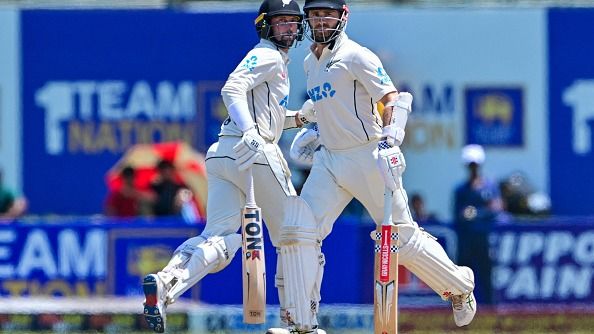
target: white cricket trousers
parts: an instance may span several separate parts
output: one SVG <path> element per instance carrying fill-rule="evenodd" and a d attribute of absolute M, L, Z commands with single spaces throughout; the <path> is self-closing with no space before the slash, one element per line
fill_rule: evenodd
<path fill-rule="evenodd" d="M 233 146 L 242 138 L 230 136 L 222 136 L 217 143 L 211 145 L 206 156 L 206 163 L 208 182 L 208 194 L 206 218 L 207 222 L 202 235 L 206 238 L 213 236 L 223 236 L 237 232 L 241 224 L 240 215 L 241 208 L 245 205 L 245 193 L 247 181 L 247 171 L 240 172 L 235 164 Z M 279 231 L 285 211 L 284 205 L 286 197 L 297 195 L 290 179 L 290 172 L 278 145 L 271 143 L 267 143 L 264 148 L 265 154 L 252 167 L 256 203 L 262 210 L 263 218 L 273 245 L 277 246 L 279 235 Z"/>
<path fill-rule="evenodd" d="M 321 238 L 323 239 L 331 232 L 333 224 L 353 197 L 360 201 L 367 210 L 376 224 L 380 224 L 383 217 L 384 189 L 385 185 L 376 163 L 378 154 L 377 147 L 377 142 L 373 141 L 365 145 L 345 150 L 335 150 L 331 151 L 323 147 L 314 155 L 314 162 L 310 174 L 305 183 L 300 195 L 310 206 L 320 227 Z M 393 211 L 393 221 L 399 224 L 403 223 L 414 224 L 408 205 L 408 199 L 405 189 L 394 192 Z"/>
<path fill-rule="evenodd" d="M 319 232 L 322 240 L 329 235 L 337 218 L 353 197 L 359 200 L 367 210 L 376 224 L 381 224 L 383 217 L 383 198 L 385 185 L 376 163 L 378 153 L 376 141 L 353 149 L 331 151 L 324 148 L 315 153 L 313 166 L 302 191 L 301 195 L 311 208 L 319 226 Z M 400 240 L 399 262 L 412 272 L 444 299 L 457 295 L 468 293 L 474 289 L 474 280 L 465 268 L 455 265 L 435 238 L 419 228 L 412 218 L 408 205 L 408 199 L 404 188 L 394 192 L 392 207 L 392 222 L 399 226 Z"/>

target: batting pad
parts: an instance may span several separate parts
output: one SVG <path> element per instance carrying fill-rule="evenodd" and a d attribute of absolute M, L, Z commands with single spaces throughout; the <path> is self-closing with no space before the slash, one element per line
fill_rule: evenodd
<path fill-rule="evenodd" d="M 181 295 L 209 273 L 213 273 L 221 270 L 229 264 L 240 247 L 242 242 L 241 235 L 237 234 L 231 234 L 223 237 L 219 236 L 210 237 L 206 240 L 200 236 L 191 238 L 186 241 L 177 249 L 169 263 L 158 275 L 166 284 L 173 283 L 167 294 L 168 303 L 172 303 Z"/>
<path fill-rule="evenodd" d="M 285 304 L 288 323 L 300 330 L 313 330 L 318 325 L 316 317 L 320 299 L 320 288 L 323 275 L 324 257 L 321 253 L 319 235 L 316 222 L 311 210 L 304 200 L 296 196 L 289 196 L 286 201 L 286 211 L 281 230 L 280 243 L 280 255 L 283 269 L 285 292 Z"/>
<path fill-rule="evenodd" d="M 399 251 L 399 256 L 400 264 L 403 265 L 440 295 L 442 299 L 446 300 L 453 295 L 460 295 L 474 291 L 474 278 L 470 276 L 464 267 L 460 267 L 453 263 L 441 245 L 437 242 L 435 238 L 428 233 L 413 225 L 404 224 L 399 226 L 400 239 L 402 244 Z"/>

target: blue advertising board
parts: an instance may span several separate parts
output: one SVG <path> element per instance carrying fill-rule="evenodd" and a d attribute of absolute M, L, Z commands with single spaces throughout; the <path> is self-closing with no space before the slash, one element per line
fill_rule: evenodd
<path fill-rule="evenodd" d="M 554 304 L 591 305 L 594 300 L 594 219 L 585 219 L 551 220 L 499 226 L 492 236 L 491 250 L 493 266 L 493 287 L 496 295 L 495 300 L 502 304 Z"/>
<path fill-rule="evenodd" d="M 466 132 L 467 136 L 466 141 L 467 144 L 477 144 L 489 147 L 498 147 L 523 146 L 524 126 L 523 125 L 524 114 L 523 91 L 520 87 L 465 87 L 466 121 Z"/>
<path fill-rule="evenodd" d="M 23 10 L 22 14 L 23 188 L 29 199 L 31 213 L 88 214 L 101 212 L 106 189 L 104 174 L 132 144 L 184 140 L 203 152 L 215 140 L 221 123 L 226 115 L 218 92 L 229 74 L 258 40 L 252 27 L 254 13 L 187 13 L 175 11 L 139 10 Z"/>
<path fill-rule="evenodd" d="M 594 73 L 594 43 L 587 42 L 594 33 L 594 9 L 562 9 L 550 9 L 548 16 L 549 74 L 548 86 L 550 115 L 549 119 L 550 187 L 553 209 L 556 214 L 569 214 L 576 215 L 593 214 L 594 182 L 591 171 L 594 164 Z"/>
<path fill-rule="evenodd" d="M 142 298 L 141 282 L 145 274 L 157 272 L 167 264 L 174 250 L 187 239 L 199 234 L 205 225 L 189 225 L 177 220 L 156 220 L 134 219 L 127 221 L 104 219 L 73 219 L 63 218 L 50 221 L 16 222 L 0 226 L 0 296 L 22 296 L 45 295 L 70 296 L 128 296 Z M 494 299 L 498 304 L 509 305 L 527 304 L 592 305 L 594 301 L 594 218 L 586 219 L 551 219 L 528 222 L 514 222 L 497 226 L 491 236 Z M 373 244 L 368 233 L 374 228 L 371 222 L 354 219 L 340 218 L 322 247 L 326 260 L 322 290 L 322 302 L 328 304 L 373 304 Z M 206 276 L 185 296 L 209 304 L 242 304 L 241 254 L 239 250 L 229 265 L 223 270 Z M 403 267 L 399 268 L 399 302 L 402 307 L 448 306 L 434 291 Z M 424 224 L 425 229 L 435 236 L 455 263 L 457 236 L 451 225 L 444 224 Z M 276 271 L 276 251 L 265 237 L 267 284 L 267 304 L 279 304 L 274 281 Z"/>
<path fill-rule="evenodd" d="M 157 224 L 153 221 L 140 219 L 127 221 L 103 219 L 71 219 L 66 218 L 53 221 L 17 222 L 0 226 L 0 296 L 29 296 L 42 295 L 87 297 L 111 295 L 128 296 L 140 295 L 142 292 L 140 283 L 145 274 L 156 272 L 166 265 L 173 252 L 183 241 L 199 233 L 201 225 L 189 226 L 180 221 L 159 220 Z M 198 289 L 194 288 L 187 296 L 198 298 Z"/>

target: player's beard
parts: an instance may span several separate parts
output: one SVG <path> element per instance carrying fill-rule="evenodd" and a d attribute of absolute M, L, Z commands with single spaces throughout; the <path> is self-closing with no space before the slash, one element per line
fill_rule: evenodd
<path fill-rule="evenodd" d="M 331 41 L 334 34 L 337 33 L 335 30 L 325 29 L 323 30 L 315 30 L 313 34 L 314 40 L 315 42 L 323 44 L 329 43 Z"/>
<path fill-rule="evenodd" d="M 274 36 L 274 40 L 276 45 L 288 48 L 292 47 L 295 41 L 297 35 L 294 33 L 289 33 L 287 34 L 283 34 L 278 36 Z"/>
<path fill-rule="evenodd" d="M 334 36 L 340 33 L 339 29 L 338 31 L 339 22 L 336 22 L 336 24 L 333 28 L 327 25 L 319 25 L 311 28 L 311 32 L 313 39 L 316 43 L 324 44 L 328 43 L 332 41 Z"/>
<path fill-rule="evenodd" d="M 327 43 L 334 32 L 333 30 L 324 29 L 320 29 L 318 30 L 314 30 L 314 40 L 318 43 Z"/>

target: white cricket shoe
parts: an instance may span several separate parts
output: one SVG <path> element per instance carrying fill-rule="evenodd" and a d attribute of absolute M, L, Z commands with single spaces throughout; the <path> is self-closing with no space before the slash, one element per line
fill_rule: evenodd
<path fill-rule="evenodd" d="M 325 330 L 319 329 L 309 330 L 305 331 L 301 331 L 294 329 L 291 330 L 282 328 L 271 328 L 267 330 L 266 334 L 317 334 L 327 334 Z"/>
<path fill-rule="evenodd" d="M 454 296 L 450 297 L 451 303 L 452 301 L 452 306 L 455 323 L 458 327 L 466 326 L 471 323 L 476 313 L 477 306 L 475 297 L 472 291 L 468 293 Z M 465 269 L 470 280 L 474 281 L 474 276 L 473 272 L 470 268 L 466 267 L 462 267 L 462 269 Z"/>
<path fill-rule="evenodd" d="M 143 278 L 143 290 L 145 295 L 144 308 L 144 316 L 150 328 L 157 333 L 162 333 L 165 331 L 166 323 L 166 305 L 165 300 L 166 290 L 162 282 L 156 274 L 149 274 Z"/>

